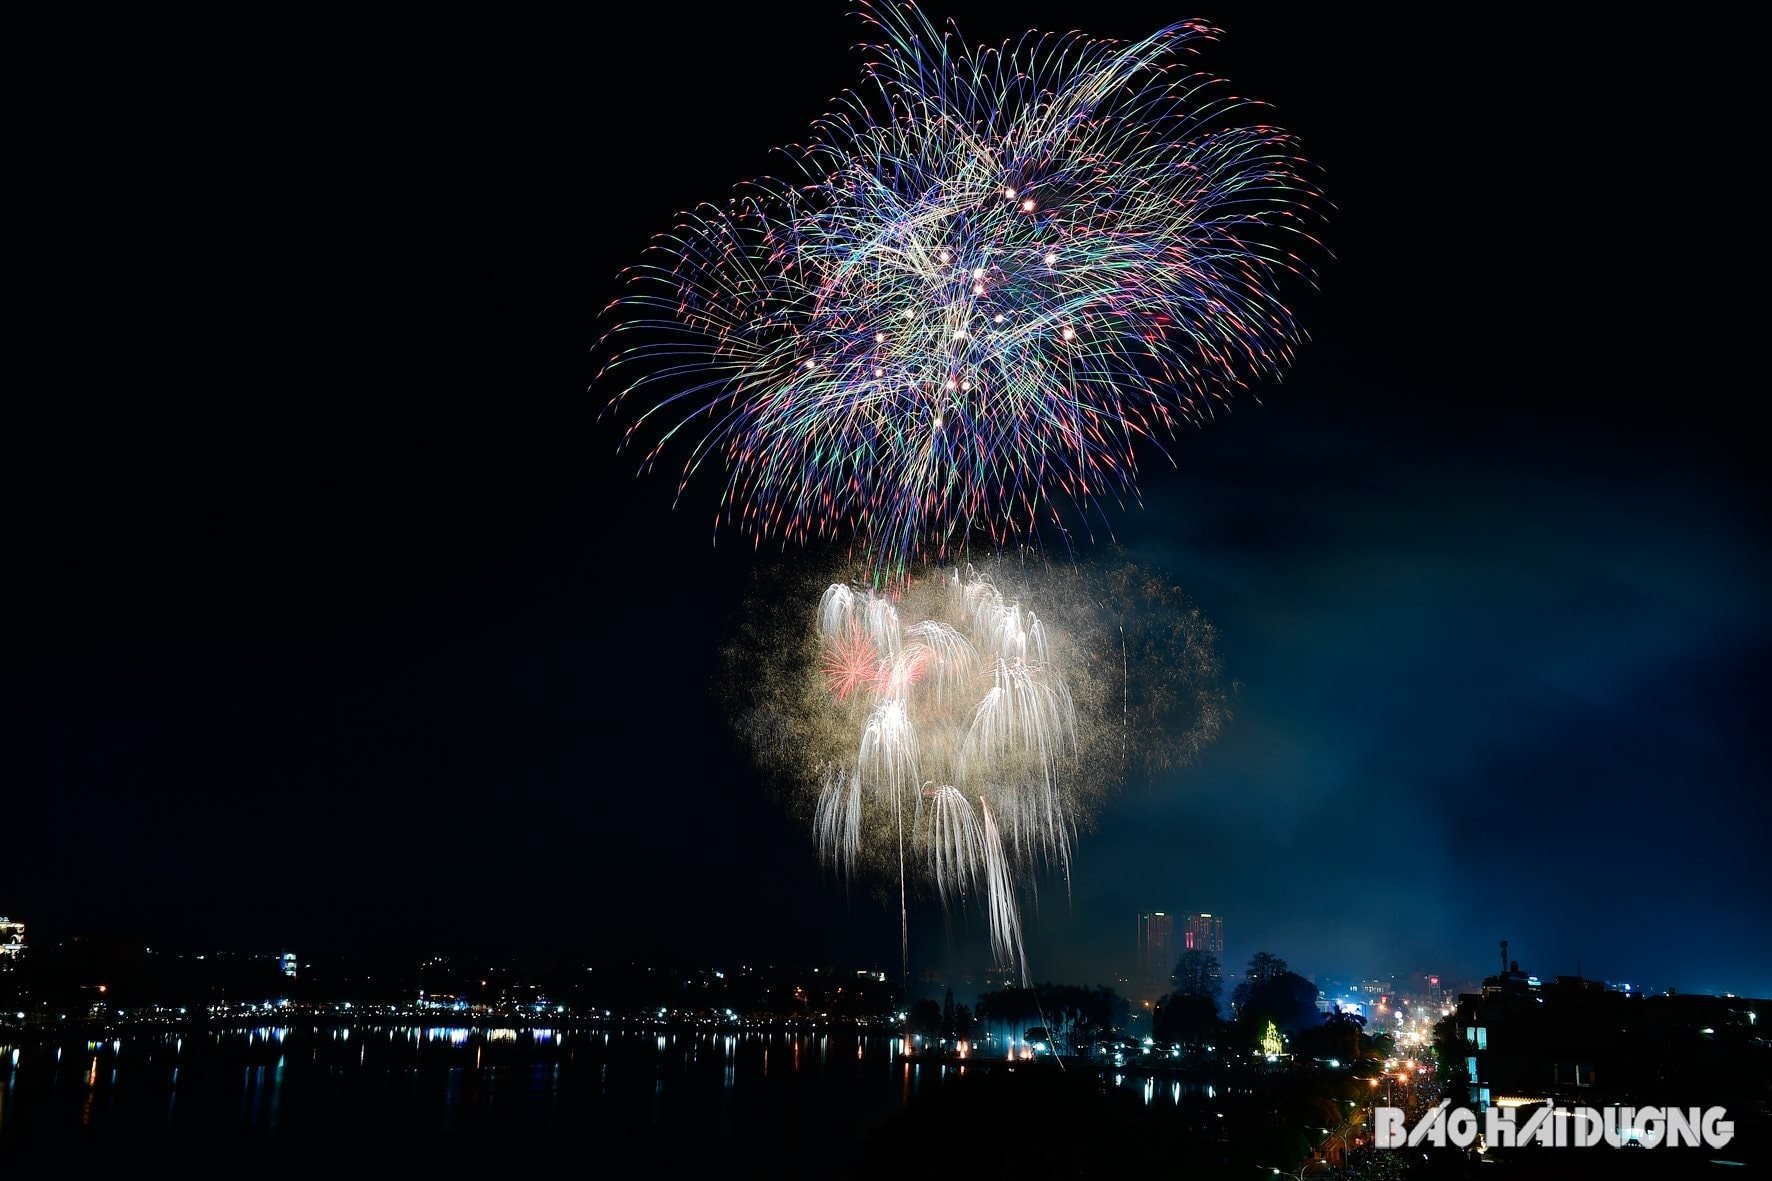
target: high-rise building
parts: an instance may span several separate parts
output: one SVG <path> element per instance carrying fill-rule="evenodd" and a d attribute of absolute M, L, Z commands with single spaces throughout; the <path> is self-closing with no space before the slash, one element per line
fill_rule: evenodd
<path fill-rule="evenodd" d="M 1173 917 L 1164 912 L 1154 912 L 1137 915 L 1137 938 L 1135 968 L 1135 986 L 1146 995 L 1137 999 L 1152 1000 L 1168 990 L 1168 982 L 1176 961 Z"/>
<path fill-rule="evenodd" d="M 15 961 L 25 950 L 25 925 L 21 922 L 16 922 L 4 916 L 0 916 L 0 966 Z"/>
<path fill-rule="evenodd" d="M 1197 950 L 1210 951 L 1222 964 L 1224 953 L 1224 916 L 1205 913 L 1186 915 L 1182 950 Z"/>

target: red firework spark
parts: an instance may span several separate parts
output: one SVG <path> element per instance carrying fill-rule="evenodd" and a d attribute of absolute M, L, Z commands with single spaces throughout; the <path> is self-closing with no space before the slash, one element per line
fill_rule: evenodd
<path fill-rule="evenodd" d="M 838 700 L 845 700 L 859 689 L 872 687 L 877 684 L 882 673 L 877 650 L 869 638 L 859 628 L 847 627 L 835 638 L 827 639 L 824 649 L 822 668 L 828 687 Z"/>

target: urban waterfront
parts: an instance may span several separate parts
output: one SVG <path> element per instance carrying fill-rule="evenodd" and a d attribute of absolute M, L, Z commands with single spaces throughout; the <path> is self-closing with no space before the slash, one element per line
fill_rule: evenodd
<path fill-rule="evenodd" d="M 273 1025 L 218 1031 L 134 1033 L 99 1040 L 56 1038 L 0 1047 L 0 1156 L 47 1142 L 172 1144 L 350 1140 L 364 1134 L 416 1141 L 544 1139 L 687 1161 L 706 1155 L 792 1145 L 798 1161 L 782 1161 L 785 1171 L 815 1174 L 850 1156 L 918 1094 L 948 1078 L 990 1068 L 986 1064 L 900 1063 L 901 1039 L 865 1030 L 522 1029 L 435 1025 Z M 1145 1103 L 1178 1101 L 1184 1084 L 1117 1074 L 1108 1082 L 1142 1094 Z"/>
<path fill-rule="evenodd" d="M 135 1035 L 103 1041 L 54 1041 L 0 1050 L 0 1148 L 37 1136 L 339 1137 L 373 1128 L 378 1136 L 499 1136 L 530 1133 L 680 1150 L 786 1135 L 812 1149 L 858 1140 L 898 1109 L 927 1072 L 894 1067 L 895 1039 L 855 1032 L 782 1033 L 474 1028 L 440 1025 L 393 1027 L 266 1026 L 235 1031 Z"/>

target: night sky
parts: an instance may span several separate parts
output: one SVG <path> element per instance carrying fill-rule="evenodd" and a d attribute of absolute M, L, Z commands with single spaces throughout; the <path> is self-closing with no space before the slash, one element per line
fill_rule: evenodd
<path fill-rule="evenodd" d="M 616 294 L 615 276 L 679 210 L 761 172 L 857 74 L 860 26 L 838 6 L 788 25 L 730 9 L 697 26 L 672 5 L 624 12 L 620 33 L 578 13 L 425 28 L 241 33 L 250 52 L 141 66 L 140 85 L 70 89 L 42 195 L 71 224 L 45 297 L 44 358 L 5 437 L 4 709 L 0 716 L 0 908 L 43 937 L 106 930 L 184 948 L 552 952 L 696 963 L 741 960 L 896 964 L 896 914 L 820 873 L 805 834 L 758 782 L 712 684 L 757 564 L 815 558 L 712 543 L 707 488 L 673 512 L 671 474 L 638 478 L 591 383 L 598 310 Z M 1529 971 L 1772 996 L 1768 861 L 1766 484 L 1746 397 L 1763 273 L 1745 30 L 1705 24 L 1287 15 L 1261 7 L 1199 10 L 1228 33 L 1203 59 L 1300 135 L 1335 205 L 1319 290 L 1295 301 L 1310 338 L 1292 372 L 1144 464 L 1145 505 L 1117 514 L 1117 542 L 1175 577 L 1219 626 L 1236 721 L 1192 769 L 1121 793 L 1079 845 L 1072 896 L 1048 881 L 1028 947 L 1037 977 L 1104 981 L 1128 965 L 1137 910 L 1224 912 L 1232 961 L 1269 948 L 1316 975 L 1432 971 L 1471 981 L 1492 970 L 1500 937 Z M 1033 24 L 1130 38 L 1196 11 L 950 4 L 970 39 L 995 41 Z M 933 912 L 915 914 L 916 961 L 961 955 Z"/>

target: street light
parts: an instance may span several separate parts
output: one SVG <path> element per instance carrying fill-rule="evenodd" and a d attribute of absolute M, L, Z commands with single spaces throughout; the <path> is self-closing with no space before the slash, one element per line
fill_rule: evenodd
<path fill-rule="evenodd" d="M 1320 1127 L 1316 1129 L 1327 1137 L 1327 1142 L 1339 1141 L 1342 1147 L 1344 1162 L 1350 1146 L 1347 1132 L 1354 1126 L 1350 1123 L 1341 1128 L 1335 1129 Z"/>
<path fill-rule="evenodd" d="M 1270 1166 L 1252 1166 L 1259 1172 L 1263 1172 L 1275 1177 L 1288 1177 L 1296 1181 L 1304 1181 L 1314 1165 L 1321 1162 L 1307 1161 L 1299 1166 L 1296 1170 L 1289 1172 Z"/>

